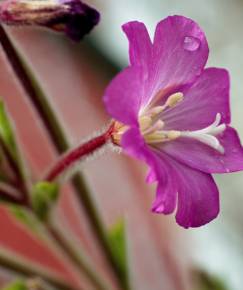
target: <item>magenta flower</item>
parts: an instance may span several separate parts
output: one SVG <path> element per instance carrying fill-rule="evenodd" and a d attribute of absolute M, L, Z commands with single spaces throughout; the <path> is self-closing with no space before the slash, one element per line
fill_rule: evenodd
<path fill-rule="evenodd" d="M 115 120 L 116 129 L 113 135 L 113 142 L 122 146 L 125 152 L 138 159 L 146 162 L 150 169 L 147 179 L 148 183 L 157 182 L 157 191 L 155 200 L 152 207 L 152 212 L 169 214 L 176 210 L 176 222 L 186 228 L 204 225 L 216 217 L 219 212 L 219 193 L 211 173 L 225 173 L 243 170 L 243 151 L 236 131 L 229 126 L 230 120 L 229 95 L 229 76 L 227 70 L 216 68 L 204 68 L 207 60 L 209 51 L 207 41 L 203 32 L 195 22 L 182 16 L 171 16 L 158 23 L 152 43 L 144 24 L 136 21 L 124 24 L 123 29 L 129 40 L 130 65 L 115 77 L 106 90 L 104 100 L 107 110 Z"/>
<path fill-rule="evenodd" d="M 98 24 L 100 17 L 100 15 L 98 11 L 79 0 L 5 0 L 0 5 L 0 22 L 10 25 L 37 25 L 46 27 L 59 32 L 63 32 L 74 41 L 78 41 L 82 39 L 84 35 L 90 32 L 94 26 Z"/>

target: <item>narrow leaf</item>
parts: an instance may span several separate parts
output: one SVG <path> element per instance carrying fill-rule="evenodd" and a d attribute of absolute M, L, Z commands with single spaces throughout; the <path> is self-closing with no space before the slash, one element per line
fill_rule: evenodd
<path fill-rule="evenodd" d="M 27 182 L 28 177 L 26 168 L 24 163 L 20 154 L 20 152 L 16 139 L 14 127 L 10 117 L 5 107 L 4 103 L 1 99 L 0 102 L 0 142 L 2 149 L 3 152 L 11 167 L 13 167 L 14 171 L 17 175 L 23 182 L 24 184 L 28 184 L 28 180 Z"/>
<path fill-rule="evenodd" d="M 126 241 L 125 228 L 125 224 L 123 220 L 121 220 L 118 222 L 109 230 L 108 235 L 111 249 L 116 259 L 117 264 L 120 270 L 120 273 L 122 273 L 123 278 L 126 284 L 128 283 L 128 269 L 126 251 Z"/>
<path fill-rule="evenodd" d="M 10 205 L 9 208 L 11 212 L 17 220 L 29 228 L 29 229 L 37 234 L 39 233 L 39 229 L 40 225 L 39 222 L 36 217 L 27 210 L 21 206 L 15 205 Z"/>
<path fill-rule="evenodd" d="M 13 127 L 6 111 L 5 108 L 3 101 L 0 101 L 0 137 L 14 160 L 17 158 L 17 148 L 15 140 Z"/>
<path fill-rule="evenodd" d="M 16 280 L 18 281 L 15 281 L 11 283 L 2 289 L 5 290 L 28 290 L 28 289 L 24 282 L 20 280 Z"/>

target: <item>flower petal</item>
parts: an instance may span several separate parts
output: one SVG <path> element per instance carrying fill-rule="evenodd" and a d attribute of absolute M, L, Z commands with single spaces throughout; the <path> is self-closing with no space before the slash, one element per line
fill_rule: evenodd
<path fill-rule="evenodd" d="M 112 80 L 106 90 L 104 96 L 104 102 L 107 110 L 110 115 L 117 120 L 125 124 L 137 124 L 137 120 L 138 112 L 140 108 L 140 98 L 142 94 L 143 89 L 141 85 L 142 81 L 142 73 L 141 67 L 127 67 Z"/>
<path fill-rule="evenodd" d="M 203 225 L 207 223 L 216 218 L 219 212 L 219 193 L 216 185 L 211 175 L 202 172 L 191 168 L 180 163 L 172 159 L 168 155 L 161 153 L 157 153 L 163 161 L 167 163 L 172 169 L 170 178 L 173 178 L 175 183 L 177 184 L 178 196 L 178 203 L 177 207 L 176 220 L 178 224 L 186 228 L 193 227 L 198 227 Z"/>
<path fill-rule="evenodd" d="M 152 43 L 147 30 L 146 26 L 141 22 L 136 21 L 132 21 L 123 25 L 122 28 L 126 35 L 129 41 L 129 51 L 130 61 L 131 65 L 136 65 L 141 66 L 145 69 L 147 70 L 147 66 L 149 62 L 150 60 L 151 62 L 152 48 Z"/>
<path fill-rule="evenodd" d="M 178 181 L 179 185 L 178 192 L 178 204 L 176 218 L 177 223 L 182 226 L 186 228 L 191 227 L 198 227 L 203 225 L 207 223 L 216 218 L 219 212 L 219 193 L 216 185 L 211 175 L 190 168 L 179 163 L 178 162 L 174 168 L 178 175 Z"/>
<path fill-rule="evenodd" d="M 177 193 L 176 186 L 176 182 L 174 182 L 173 178 L 170 174 L 170 165 L 166 163 L 150 150 L 145 143 L 137 128 L 132 128 L 125 133 L 122 139 L 122 147 L 129 155 L 147 163 L 150 168 L 149 175 L 147 182 L 153 182 L 158 181 L 157 191 L 156 198 L 153 204 L 152 209 L 154 212 L 159 213 L 170 214 L 175 210 L 176 204 L 176 199 Z"/>
<path fill-rule="evenodd" d="M 173 141 L 165 143 L 160 148 L 169 155 L 179 161 L 186 165 L 191 167 L 202 171 L 208 173 L 225 173 L 238 171 L 243 170 L 243 149 L 236 131 L 232 127 L 227 127 L 223 134 L 219 138 L 219 142 L 224 148 L 224 154 L 222 154 L 210 147 L 198 141 L 187 138 L 179 138 Z"/>
<path fill-rule="evenodd" d="M 190 83 L 200 74 L 206 63 L 209 51 L 207 41 L 205 35 L 198 25 L 192 20 L 182 16 L 170 16 L 158 23 L 155 34 L 153 52 L 153 91 L 152 96 L 161 89 L 166 89 L 181 86 Z"/>
<path fill-rule="evenodd" d="M 229 75 L 227 71 L 223 69 L 213 68 L 209 68 L 204 70 L 198 79 L 190 87 L 186 87 L 183 92 L 184 96 L 183 101 L 178 104 L 173 108 L 169 109 L 163 113 L 162 117 L 167 129 L 180 130 L 197 130 L 202 129 L 213 123 L 217 113 L 221 113 L 221 123 L 226 123 L 227 125 L 230 121 L 229 94 L 230 83 L 229 82 Z"/>
<path fill-rule="evenodd" d="M 150 167 L 150 174 L 152 174 L 152 180 L 158 182 L 156 197 L 152 207 L 153 212 L 159 213 L 170 214 L 175 210 L 176 205 L 177 191 L 178 193 L 178 202 L 176 218 L 178 224 L 186 228 L 191 227 L 198 227 L 209 222 L 217 216 L 219 212 L 219 195 L 217 187 L 211 175 L 195 170 L 176 161 L 166 154 L 150 148 L 146 145 L 137 128 L 132 128 L 125 133 L 122 139 L 122 145 L 127 154 L 138 159 L 146 162 Z"/>

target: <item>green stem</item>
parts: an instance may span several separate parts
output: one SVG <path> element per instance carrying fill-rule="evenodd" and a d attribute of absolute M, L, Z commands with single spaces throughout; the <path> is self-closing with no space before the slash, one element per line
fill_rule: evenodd
<path fill-rule="evenodd" d="M 0 250 L 0 266 L 3 267 L 9 271 L 14 272 L 16 272 L 21 275 L 28 278 L 31 277 L 35 277 L 37 276 L 43 279 L 51 285 L 61 290 L 81 290 L 79 286 L 79 289 L 75 288 L 64 281 L 59 277 L 49 271 L 46 271 L 40 267 L 35 266 L 32 262 L 28 261 L 28 262 L 21 258 L 8 254 L 4 253 Z"/>
<path fill-rule="evenodd" d="M 109 288 L 105 284 L 105 283 L 96 272 L 91 270 L 91 266 L 87 263 L 85 257 L 81 255 L 71 243 L 70 240 L 68 241 L 59 230 L 55 225 L 51 219 L 50 219 L 47 225 L 46 224 L 46 228 L 49 234 L 54 240 L 61 250 L 62 250 L 69 255 L 67 256 L 70 257 L 73 263 L 80 269 L 81 269 L 84 274 L 88 277 L 95 287 L 95 289 L 100 290 L 108 290 Z"/>
<path fill-rule="evenodd" d="M 71 148 L 70 145 L 59 122 L 57 117 L 49 104 L 48 99 L 30 67 L 27 63 L 24 58 L 16 48 L 1 25 L 0 28 L 0 41 L 3 47 L 5 53 L 15 73 L 25 90 L 27 95 L 33 103 L 43 122 L 58 152 L 62 153 Z M 106 233 L 106 229 L 99 212 L 93 200 L 83 176 L 79 173 L 74 175 L 72 182 L 80 204 L 86 214 L 91 227 L 99 245 L 100 245 L 113 273 L 122 289 L 127 290 L 129 289 L 129 285 L 124 279 L 123 274 L 120 270 L 116 262 L 116 259 L 110 247 L 108 238 Z"/>

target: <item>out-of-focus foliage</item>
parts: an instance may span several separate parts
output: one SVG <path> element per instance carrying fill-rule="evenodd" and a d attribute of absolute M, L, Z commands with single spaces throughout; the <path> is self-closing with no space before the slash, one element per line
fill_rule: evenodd
<path fill-rule="evenodd" d="M 41 220 L 45 220 L 48 218 L 48 214 L 50 209 L 57 199 L 58 198 L 59 188 L 57 184 L 48 182 L 44 181 L 46 182 L 40 182 L 35 185 L 32 191 L 32 205 L 34 210 L 37 215 Z"/>
<path fill-rule="evenodd" d="M 196 286 L 195 290 L 231 290 L 227 288 L 221 280 L 221 279 L 215 276 L 210 275 L 205 272 L 197 272 L 196 275 Z"/>
<path fill-rule="evenodd" d="M 5 109 L 4 103 L 1 100 L 0 103 L 0 136 L 1 140 L 10 153 L 13 159 L 16 160 L 17 158 L 17 148 L 15 140 L 13 128 L 11 124 L 11 122 Z"/>
<path fill-rule="evenodd" d="M 13 124 L 12 123 L 11 118 L 7 112 L 3 101 L 0 101 L 0 142 L 2 149 L 8 160 L 16 169 L 18 175 L 22 180 L 26 179 L 26 167 L 23 162 L 22 158 L 19 151 L 18 145 L 16 141 L 16 136 Z"/>
<path fill-rule="evenodd" d="M 16 280 L 18 281 L 15 281 L 11 283 L 2 289 L 3 290 L 28 290 L 28 288 L 25 283 L 25 282 L 21 280 Z"/>
<path fill-rule="evenodd" d="M 108 235 L 111 248 L 117 261 L 116 262 L 120 269 L 120 271 L 123 275 L 124 280 L 127 281 L 128 279 L 128 269 L 126 251 L 126 242 L 125 227 L 124 220 L 119 220 L 109 231 Z"/>
<path fill-rule="evenodd" d="M 10 205 L 9 208 L 11 212 L 17 220 L 26 226 L 32 231 L 36 233 L 38 233 L 39 224 L 37 220 L 34 216 L 33 214 L 32 214 L 27 210 L 21 206 L 17 205 Z"/>

